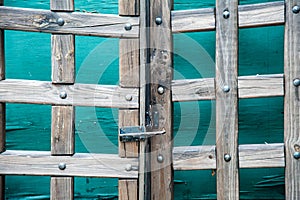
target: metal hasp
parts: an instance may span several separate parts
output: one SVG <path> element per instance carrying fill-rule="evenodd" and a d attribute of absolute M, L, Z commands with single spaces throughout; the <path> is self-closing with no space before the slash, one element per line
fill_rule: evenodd
<path fill-rule="evenodd" d="M 131 127 L 126 127 L 120 128 L 120 133 L 119 138 L 121 142 L 134 142 L 145 141 L 145 139 L 158 135 L 162 135 L 166 133 L 165 130 L 159 131 L 150 132 L 146 132 L 146 131 L 145 127 L 141 126 L 129 126 Z"/>

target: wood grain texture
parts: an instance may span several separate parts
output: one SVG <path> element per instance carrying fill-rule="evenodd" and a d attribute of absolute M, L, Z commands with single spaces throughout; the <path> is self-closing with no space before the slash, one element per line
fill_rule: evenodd
<path fill-rule="evenodd" d="M 88 35 L 108 37 L 133 38 L 138 37 L 139 26 L 138 17 L 121 17 L 116 15 L 110 14 L 97 14 L 73 12 L 53 12 L 46 10 L 22 8 L 5 7 L 0 7 L 0 29 L 21 30 L 26 31 L 39 32 L 68 34 L 83 35 Z M 62 18 L 65 22 L 63 26 L 59 26 L 57 23 L 57 18 Z M 128 31 L 125 30 L 124 27 L 126 23 L 131 23 L 132 29 Z"/>
<path fill-rule="evenodd" d="M 74 126 L 75 120 L 75 108 L 72 106 L 52 106 L 52 119 L 51 132 L 52 136 L 51 137 L 51 151 L 52 155 L 70 155 L 74 154 L 74 145 L 75 124 Z"/>
<path fill-rule="evenodd" d="M 120 39 L 119 46 L 119 75 L 120 73 L 119 85 L 122 87 L 139 87 L 139 40 L 137 39 Z"/>
<path fill-rule="evenodd" d="M 69 199 L 74 199 L 74 177 L 52 177 L 51 180 L 51 187 L 50 192 L 51 200 L 55 200 L 62 199 L 66 200 Z"/>
<path fill-rule="evenodd" d="M 118 4 L 119 11 L 119 15 L 130 16 L 138 16 L 139 14 L 140 4 L 140 0 L 119 0 L 119 6 Z"/>
<path fill-rule="evenodd" d="M 51 152 L 35 151 L 11 151 L 8 150 L 0 155 L 0 174 L 13 175 L 28 175 L 51 176 L 68 176 L 91 177 L 116 178 L 138 178 L 138 162 L 136 158 L 121 158 L 117 155 L 111 154 L 99 154 L 81 153 L 77 153 L 72 156 L 51 156 Z M 61 171 L 58 167 L 59 163 L 66 163 L 66 169 Z M 128 165 L 132 165 L 132 171 L 126 171 L 125 169 Z"/>
<path fill-rule="evenodd" d="M 238 149 L 238 90 L 237 92 L 238 84 L 238 35 L 238 0 L 217 0 L 216 3 L 216 89 L 216 140 L 217 162 L 217 200 L 239 200 L 239 174 L 238 170 L 239 166 Z M 231 16 L 227 19 L 223 17 L 223 12 L 227 9 Z M 231 160 L 227 163 L 223 156 L 227 154 L 231 156 Z M 228 86 L 231 90 L 228 92 L 224 92 L 222 88 Z"/>
<path fill-rule="evenodd" d="M 75 82 L 75 36 L 73 35 L 52 35 L 51 38 L 52 52 L 51 56 L 52 60 L 52 82 L 55 83 L 69 83 L 71 84 Z"/>
<path fill-rule="evenodd" d="M 300 88 L 293 85 L 293 80 L 300 77 L 300 34 L 300 13 L 296 14 L 292 12 L 292 8 L 296 5 L 300 6 L 300 0 L 286 0 L 286 15 L 284 51 L 284 62 L 285 84 L 284 112 L 284 132 L 286 164 L 285 173 L 285 194 L 287 200 L 300 199 L 300 160 L 295 159 L 292 155 L 296 152 L 300 152 L 300 135 L 299 131 L 300 127 Z"/>
<path fill-rule="evenodd" d="M 48 82 L 43 81 L 21 80 L 8 79 L 6 80 L 0 81 L 0 94 L 1 92 L 0 100 L 1 102 L 20 103 L 45 104 L 63 105 L 84 106 L 108 107 L 121 108 L 138 108 L 138 89 L 130 88 L 121 88 L 117 86 L 104 85 L 86 84 L 63 85 L 55 84 Z M 66 99 L 60 99 L 60 92 L 66 92 L 67 95 Z M 125 98 L 127 94 L 132 96 L 132 100 L 128 102 Z"/>
<path fill-rule="evenodd" d="M 279 144 L 273 143 L 275 144 L 259 144 L 239 145 L 239 168 L 262 168 L 285 167 L 284 146 L 283 142 Z M 181 147 L 175 147 L 173 151 L 174 170 L 197 170 L 212 169 L 216 169 L 216 153 L 215 146 L 183 146 Z"/>
<path fill-rule="evenodd" d="M 127 179 L 120 179 L 118 183 L 119 183 L 119 200 L 138 200 L 137 182 L 137 179 L 133 180 Z"/>
<path fill-rule="evenodd" d="M 50 9 L 56 11 L 74 11 L 74 0 L 50 0 Z"/>
<path fill-rule="evenodd" d="M 151 138 L 151 199 L 158 200 L 162 199 L 169 200 L 174 198 L 173 185 L 172 147 L 173 145 L 172 138 L 173 140 L 173 125 L 172 121 L 173 117 L 173 110 L 171 88 L 171 82 L 173 78 L 173 71 L 172 67 L 173 63 L 172 46 L 171 17 L 171 9 L 172 7 L 171 0 L 160 0 L 156 1 L 150 1 L 150 59 L 151 57 L 150 67 L 151 95 L 150 95 L 152 119 L 156 112 L 158 113 L 158 123 L 157 128 L 152 120 L 152 131 L 165 129 L 166 134 Z M 159 95 L 157 90 L 160 85 L 164 88 L 164 93 Z M 155 21 L 157 17 L 161 17 L 162 23 L 158 26 Z M 157 156 L 162 156 L 164 159 L 162 163 L 158 163 Z"/>

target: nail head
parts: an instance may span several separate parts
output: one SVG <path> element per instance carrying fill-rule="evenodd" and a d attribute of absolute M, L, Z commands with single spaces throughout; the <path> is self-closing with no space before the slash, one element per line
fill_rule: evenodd
<path fill-rule="evenodd" d="M 162 18 L 160 17 L 156 17 L 155 21 L 157 25 L 161 25 L 162 23 Z"/>
<path fill-rule="evenodd" d="M 164 93 L 164 87 L 160 86 L 157 88 L 158 93 L 161 95 Z"/>
<path fill-rule="evenodd" d="M 297 78 L 293 80 L 293 84 L 296 88 L 297 87 L 300 85 L 300 79 Z"/>
<path fill-rule="evenodd" d="M 227 162 L 229 162 L 231 160 L 231 156 L 229 154 L 225 154 L 224 156 L 224 160 Z"/>
<path fill-rule="evenodd" d="M 296 6 L 293 6 L 292 11 L 294 14 L 298 14 L 300 11 L 300 7 L 298 5 L 294 5 Z"/>
<path fill-rule="evenodd" d="M 126 101 L 131 101 L 132 99 L 132 95 L 129 95 L 129 94 L 125 96 Z"/>
<path fill-rule="evenodd" d="M 226 20 L 227 19 L 230 17 L 230 13 L 227 9 L 223 11 L 223 16 Z"/>
<path fill-rule="evenodd" d="M 57 23 L 59 26 L 63 26 L 64 24 L 65 23 L 63 18 L 59 18 L 57 19 Z"/>
<path fill-rule="evenodd" d="M 132 29 L 132 27 L 131 23 L 126 23 L 124 28 L 125 28 L 126 31 L 128 31 Z"/>
<path fill-rule="evenodd" d="M 230 87 L 227 85 L 226 84 L 223 88 L 223 92 L 227 92 L 226 93 L 230 91 Z"/>
<path fill-rule="evenodd" d="M 125 168 L 126 171 L 131 171 L 132 169 L 132 165 L 131 164 L 127 164 Z"/>
<path fill-rule="evenodd" d="M 164 158 L 161 154 L 157 156 L 157 160 L 160 164 L 161 163 L 164 161 Z"/>
<path fill-rule="evenodd" d="M 300 157 L 300 152 L 294 152 L 293 156 L 294 156 L 295 159 L 299 159 Z"/>
<path fill-rule="evenodd" d="M 67 93 L 65 91 L 61 91 L 59 95 L 61 99 L 66 99 L 67 97 Z"/>
<path fill-rule="evenodd" d="M 66 169 L 66 164 L 64 163 L 59 163 L 58 166 L 59 169 L 62 170 Z"/>

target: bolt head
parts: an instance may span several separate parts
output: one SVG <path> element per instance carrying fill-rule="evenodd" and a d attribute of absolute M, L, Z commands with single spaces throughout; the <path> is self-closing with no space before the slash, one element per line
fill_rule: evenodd
<path fill-rule="evenodd" d="M 159 86 L 157 89 L 157 91 L 161 96 L 164 92 L 164 87 L 163 86 Z"/>
<path fill-rule="evenodd" d="M 297 78 L 293 80 L 293 84 L 296 88 L 297 87 L 300 85 L 300 79 Z"/>
<path fill-rule="evenodd" d="M 125 96 L 126 101 L 131 101 L 132 99 L 132 95 L 129 95 L 129 94 Z"/>
<path fill-rule="evenodd" d="M 229 162 L 231 160 L 231 156 L 229 154 L 225 154 L 224 156 L 224 160 L 227 162 Z"/>
<path fill-rule="evenodd" d="M 223 88 L 223 92 L 225 92 L 226 93 L 230 91 L 230 87 L 227 85 L 226 84 Z"/>
<path fill-rule="evenodd" d="M 230 13 L 227 9 L 223 11 L 223 16 L 226 20 L 227 19 L 230 17 Z"/>
<path fill-rule="evenodd" d="M 164 159 L 163 154 L 162 156 L 161 154 L 157 156 L 157 160 L 159 163 L 163 163 Z"/>
<path fill-rule="evenodd" d="M 59 18 L 57 19 L 57 23 L 59 26 L 63 26 L 65 22 L 63 18 Z"/>
<path fill-rule="evenodd" d="M 157 25 L 161 25 L 162 23 L 162 18 L 160 17 L 156 17 L 155 21 Z"/>
<path fill-rule="evenodd" d="M 66 99 L 67 97 L 67 93 L 65 91 L 61 91 L 59 95 L 61 99 Z"/>
<path fill-rule="evenodd" d="M 132 165 L 131 164 L 127 164 L 125 167 L 126 172 L 127 171 L 131 171 L 132 169 Z"/>
<path fill-rule="evenodd" d="M 59 163 L 58 166 L 59 169 L 62 170 L 66 169 L 66 164 L 64 163 Z"/>
<path fill-rule="evenodd" d="M 131 23 L 126 23 L 124 27 L 124 28 L 126 31 L 130 31 L 132 28 L 132 27 Z"/>
<path fill-rule="evenodd" d="M 299 159 L 300 157 L 300 152 L 294 152 L 293 156 L 294 156 L 295 159 Z"/>
<path fill-rule="evenodd" d="M 298 14 L 300 11 L 300 7 L 298 5 L 294 5 L 296 6 L 293 6 L 292 11 L 294 14 Z"/>

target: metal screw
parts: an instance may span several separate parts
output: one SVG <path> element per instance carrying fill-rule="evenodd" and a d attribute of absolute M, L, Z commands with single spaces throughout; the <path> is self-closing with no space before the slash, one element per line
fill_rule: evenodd
<path fill-rule="evenodd" d="M 128 96 L 127 94 L 125 98 L 126 100 L 127 101 L 131 101 L 132 100 L 132 96 L 128 94 Z"/>
<path fill-rule="evenodd" d="M 64 163 L 59 163 L 58 166 L 59 169 L 62 170 L 66 169 L 66 164 Z"/>
<path fill-rule="evenodd" d="M 229 162 L 231 160 L 231 156 L 229 154 L 225 154 L 224 156 L 224 160 L 227 162 Z"/>
<path fill-rule="evenodd" d="M 131 164 L 127 164 L 125 168 L 126 171 L 131 171 L 132 169 L 132 165 Z"/>
<path fill-rule="evenodd" d="M 227 19 L 230 17 L 230 13 L 227 9 L 223 11 L 223 16 L 226 20 Z"/>
<path fill-rule="evenodd" d="M 164 158 L 161 154 L 157 156 L 157 160 L 159 163 L 163 163 L 164 159 Z"/>
<path fill-rule="evenodd" d="M 294 5 L 296 6 L 293 6 L 292 11 L 294 14 L 298 14 L 300 11 L 300 7 L 298 5 Z"/>
<path fill-rule="evenodd" d="M 293 84 L 296 88 L 297 87 L 300 85 L 300 79 L 297 78 L 293 80 Z"/>
<path fill-rule="evenodd" d="M 162 23 L 162 18 L 160 17 L 156 17 L 155 21 L 157 25 L 161 25 Z"/>
<path fill-rule="evenodd" d="M 61 99 L 66 99 L 67 97 L 67 93 L 65 91 L 61 91 L 59 95 Z"/>
<path fill-rule="evenodd" d="M 164 93 L 164 87 L 160 86 L 157 88 L 158 93 L 161 95 Z"/>
<path fill-rule="evenodd" d="M 300 152 L 294 152 L 293 156 L 294 156 L 295 159 L 299 159 L 300 157 Z"/>
<path fill-rule="evenodd" d="M 132 27 L 131 23 L 126 23 L 124 28 L 125 28 L 126 31 L 128 31 L 132 29 Z"/>
<path fill-rule="evenodd" d="M 59 18 L 57 19 L 57 23 L 59 26 L 63 26 L 65 22 L 63 18 Z"/>
<path fill-rule="evenodd" d="M 227 85 L 226 84 L 223 88 L 223 92 L 227 92 L 226 93 L 230 91 L 230 87 Z"/>

